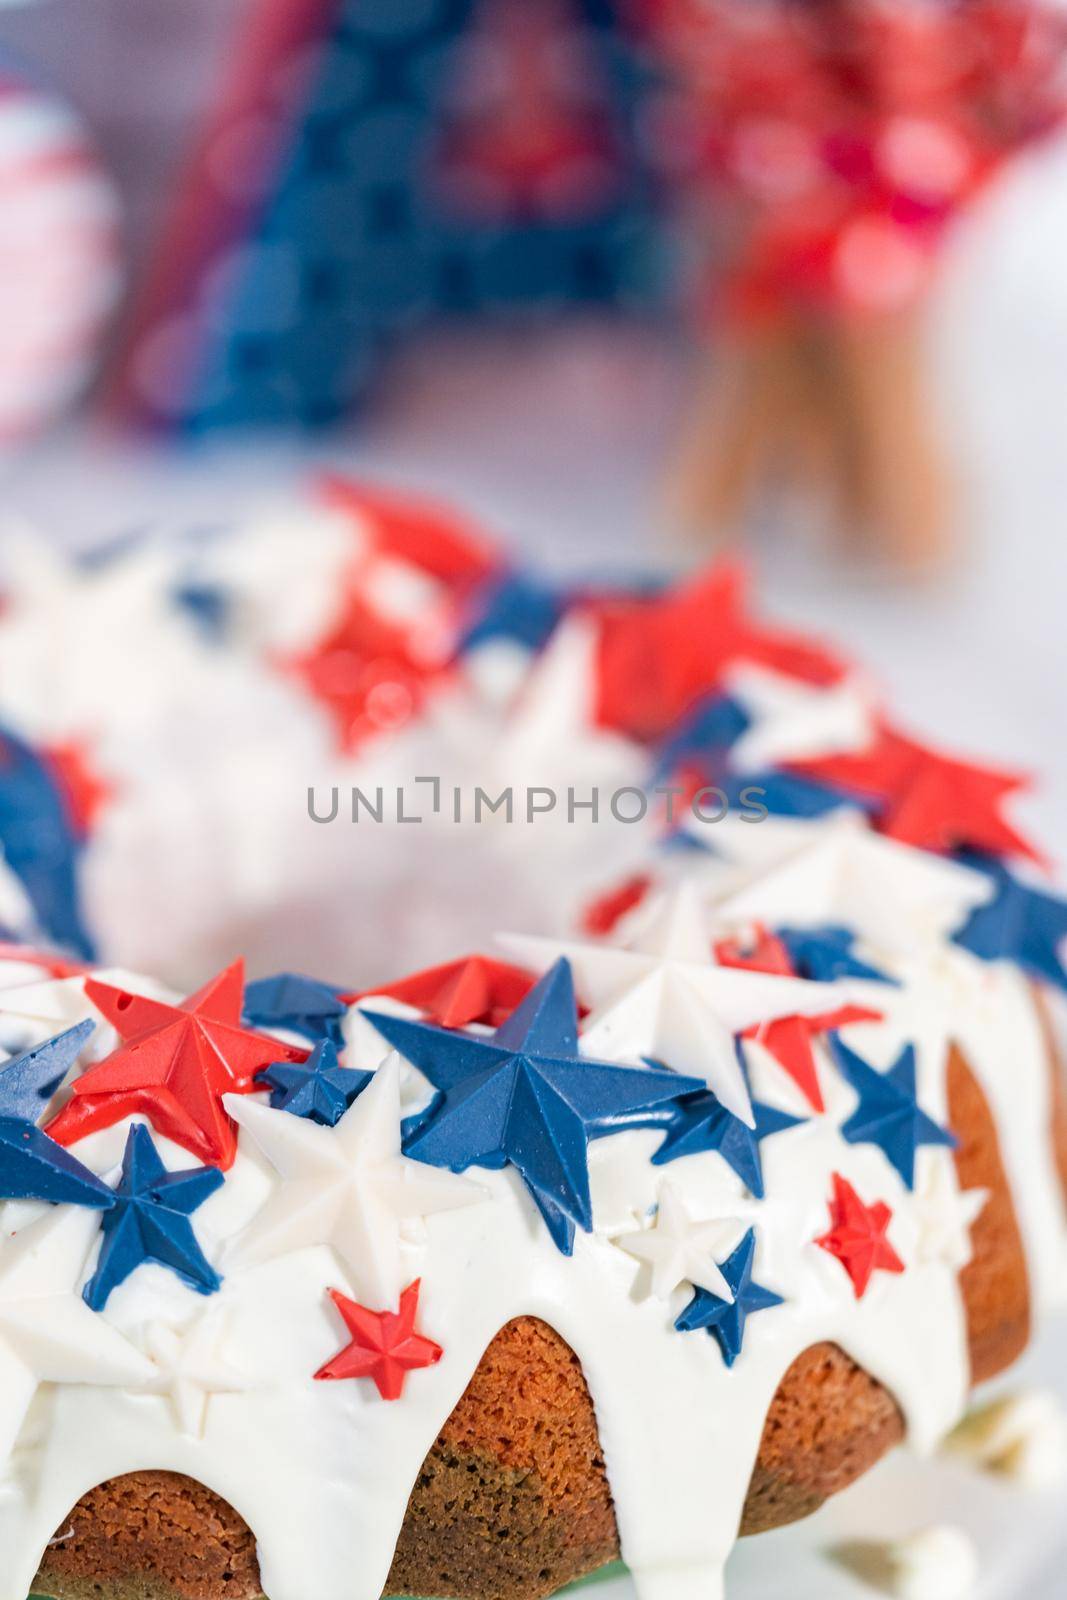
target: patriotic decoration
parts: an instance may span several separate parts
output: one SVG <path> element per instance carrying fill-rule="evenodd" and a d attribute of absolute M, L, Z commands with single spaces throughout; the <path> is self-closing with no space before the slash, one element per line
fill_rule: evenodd
<path fill-rule="evenodd" d="M 0 437 L 0 451 L 34 434 L 58 417 L 91 380 L 123 280 L 117 197 L 83 126 L 73 112 L 50 92 L 27 82 L 0 62 Z"/>
<path fill-rule="evenodd" d="M 154 1262 L 169 1269 L 198 1294 L 209 1295 L 218 1291 L 222 1280 L 210 1265 L 197 1242 L 190 1217 L 223 1184 L 223 1174 L 214 1166 L 169 1173 L 159 1157 L 147 1128 L 139 1123 L 130 1129 L 118 1183 L 102 1223 L 102 1243 L 96 1270 L 84 1289 L 84 1301 L 94 1311 L 102 1311 L 113 1291 L 144 1263 Z"/>
<path fill-rule="evenodd" d="M 915 1187 L 916 1153 L 921 1146 L 955 1148 L 956 1142 L 952 1134 L 937 1124 L 921 1110 L 917 1102 L 915 1049 L 906 1045 L 895 1064 L 885 1072 L 875 1069 L 838 1037 L 831 1037 L 831 1047 L 842 1075 L 857 1093 L 859 1103 L 855 1112 L 842 1126 L 842 1135 L 850 1143 L 872 1143 L 882 1150 L 909 1190 Z"/>
<path fill-rule="evenodd" d="M 851 1184 L 839 1174 L 833 1174 L 833 1198 L 830 1203 L 831 1228 L 814 1242 L 841 1263 L 850 1278 L 857 1299 L 864 1298 L 876 1270 L 900 1275 L 907 1269 L 886 1235 L 893 1217 L 890 1208 L 882 1201 L 866 1205 Z"/>
<path fill-rule="evenodd" d="M 728 1292 L 723 1297 L 699 1286 L 690 1304 L 677 1320 L 675 1326 L 682 1332 L 704 1329 L 717 1341 L 727 1366 L 732 1367 L 741 1355 L 748 1318 L 755 1313 L 772 1309 L 785 1303 L 782 1297 L 754 1280 L 753 1273 L 756 1245 L 756 1231 L 751 1229 L 723 1266 L 723 1276 Z"/>
<path fill-rule="evenodd" d="M 318 1381 L 338 1381 L 361 1378 L 372 1378 L 383 1400 L 392 1401 L 401 1398 L 408 1372 L 435 1365 L 444 1353 L 440 1346 L 414 1330 L 420 1287 L 417 1279 L 401 1293 L 398 1311 L 373 1312 L 335 1289 L 330 1289 L 330 1296 L 351 1337 L 350 1343 L 315 1374 Z"/>
<path fill-rule="evenodd" d="M 110 1210 L 114 1202 L 105 1184 L 36 1125 L 50 1095 L 46 1091 L 54 1089 L 78 1053 L 93 1025 L 87 1021 L 9 1063 L 0 1078 L 0 1198 L 7 1200 L 33 1200 L 56 1204 L 72 1204 L 100 1210 Z M 9 1073 L 13 1081 L 5 1082 Z"/>
<path fill-rule="evenodd" d="M 274 1062 L 258 1074 L 257 1082 L 271 1089 L 271 1107 L 333 1128 L 371 1080 L 372 1074 L 346 1068 L 340 1065 L 337 1047 L 331 1040 L 325 1039 L 316 1044 L 305 1063 Z"/>
<path fill-rule="evenodd" d="M 239 961 L 176 1007 L 88 979 L 85 992 L 102 1015 L 116 1027 L 123 1042 L 109 1057 L 93 1066 L 75 1082 L 73 1097 L 48 1126 L 51 1137 L 66 1145 L 97 1129 L 110 1127 L 134 1111 L 146 1115 L 158 1131 L 205 1160 L 225 1168 L 232 1163 L 236 1150 L 235 1130 L 223 1107 L 223 1096 L 254 1091 L 258 1072 L 278 1060 L 302 1062 L 308 1053 L 240 1026 L 244 982 L 243 964 Z"/>
<path fill-rule="evenodd" d="M 658 113 L 673 175 L 709 214 L 722 257 L 707 299 L 741 318 L 767 319 L 787 310 L 844 309 L 866 313 L 895 312 L 912 305 L 927 286 L 948 226 L 1011 154 L 1049 131 L 1064 114 L 1062 62 L 1067 40 L 1067 21 L 1053 0 L 970 0 L 965 4 L 914 5 L 908 0 L 760 0 L 644 0 L 640 9 L 652 46 L 674 80 Z"/>
<path fill-rule="evenodd" d="M 440 1092 L 441 1098 L 428 1119 L 405 1141 L 408 1151 L 422 1161 L 457 1171 L 507 1161 L 516 1167 L 562 1253 L 572 1253 L 576 1228 L 592 1231 L 587 1147 L 594 1129 L 600 1137 L 634 1116 L 701 1087 L 700 1081 L 655 1066 L 642 1070 L 578 1056 L 578 1008 L 570 964 L 561 958 L 490 1039 L 464 1035 L 372 1011 L 366 1013 L 386 1041 L 413 1062 Z"/>
<path fill-rule="evenodd" d="M 226 84 L 182 180 L 132 316 L 112 388 L 112 404 L 154 426 L 197 432 L 236 426 L 329 423 L 363 401 L 383 354 L 411 328 L 442 317 L 558 306 L 561 301 L 636 303 L 648 297 L 645 258 L 650 207 L 632 149 L 630 50 L 601 0 L 445 0 L 431 8 L 415 0 L 256 0 L 241 23 Z"/>

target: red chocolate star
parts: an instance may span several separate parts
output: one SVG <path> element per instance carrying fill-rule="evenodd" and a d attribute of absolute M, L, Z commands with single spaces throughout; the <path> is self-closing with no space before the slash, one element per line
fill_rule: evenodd
<path fill-rule="evenodd" d="M 881 1020 L 881 1012 L 846 1004 L 825 1014 L 781 1018 L 757 1024 L 745 1031 L 743 1037 L 753 1039 L 763 1046 L 794 1082 L 814 1111 L 822 1113 L 825 1109 L 812 1042 L 813 1036 L 857 1022 Z M 752 946 L 743 948 L 738 941 L 726 941 L 716 945 L 715 952 L 719 964 L 783 976 L 795 976 L 795 970 L 784 942 L 761 927 Z"/>
<path fill-rule="evenodd" d="M 46 1128 L 49 1135 L 64 1146 L 135 1113 L 145 1116 L 154 1128 L 207 1163 L 226 1169 L 232 1165 L 237 1149 L 237 1129 L 222 1107 L 222 1095 L 257 1091 L 256 1073 L 274 1062 L 304 1062 L 309 1052 L 240 1026 L 244 987 L 243 962 L 236 962 L 177 1007 L 87 979 L 85 994 L 119 1033 L 123 1044 L 73 1082 L 71 1099 Z"/>
<path fill-rule="evenodd" d="M 423 706 L 429 685 L 442 676 L 445 663 L 421 659 L 414 645 L 414 633 L 375 613 L 355 589 L 349 596 L 343 614 L 331 632 L 305 653 L 285 658 L 280 665 L 301 679 L 308 692 L 326 708 L 335 724 L 341 749 L 351 754 L 367 737 L 403 726 Z"/>
<path fill-rule="evenodd" d="M 969 849 L 998 856 L 1022 855 L 1041 863 L 1043 857 L 1000 814 L 1003 800 L 1028 786 L 1026 775 L 976 765 L 940 754 L 883 725 L 869 751 L 856 754 L 842 754 L 796 765 L 794 770 L 883 804 L 877 823 L 881 832 L 904 843 L 936 851 Z"/>
<path fill-rule="evenodd" d="M 643 901 L 652 887 L 651 876 L 642 873 L 633 875 L 615 888 L 595 898 L 584 908 L 581 918 L 582 930 L 595 937 L 604 937 L 610 934 L 620 921 Z"/>
<path fill-rule="evenodd" d="M 315 1374 L 316 1381 L 334 1381 L 362 1378 L 373 1378 L 382 1398 L 390 1401 L 400 1398 L 408 1372 L 435 1365 L 444 1353 L 440 1346 L 413 1331 L 421 1280 L 415 1280 L 401 1293 L 398 1312 L 376 1312 L 360 1305 L 335 1289 L 328 1291 L 352 1338 L 351 1342 Z"/>
<path fill-rule="evenodd" d="M 599 610 L 600 622 L 597 721 L 643 741 L 658 738 L 700 699 L 718 687 L 728 666 L 742 659 L 768 666 L 788 675 L 824 685 L 837 681 L 843 672 L 840 663 L 826 651 L 790 633 L 758 626 L 744 614 L 744 575 L 738 566 L 718 565 L 681 588 L 653 598 L 603 605 Z"/>
<path fill-rule="evenodd" d="M 905 1266 L 889 1242 L 886 1234 L 893 1215 L 890 1208 L 881 1201 L 867 1207 L 849 1183 L 838 1173 L 833 1175 L 834 1194 L 830 1204 L 831 1230 L 815 1240 L 816 1244 L 839 1260 L 849 1274 L 857 1300 L 863 1297 L 876 1269 L 897 1274 L 905 1272 Z"/>
<path fill-rule="evenodd" d="M 536 979 L 524 969 L 478 955 L 462 959 L 418 972 L 389 985 L 339 998 L 351 1005 L 370 994 L 390 997 L 419 1008 L 434 1022 L 446 1028 L 458 1029 L 475 1022 L 497 1027 L 514 1011 L 533 987 Z"/>
<path fill-rule="evenodd" d="M 462 591 L 483 580 L 496 565 L 496 558 L 479 530 L 456 514 L 432 504 L 328 475 L 322 482 L 322 492 L 328 504 L 355 518 L 361 527 L 369 526 L 378 552 L 418 568 L 449 587 Z"/>
<path fill-rule="evenodd" d="M 79 839 L 87 836 L 101 810 L 113 796 L 114 791 L 93 769 L 87 750 L 82 744 L 71 742 L 43 750 L 43 759 L 52 772 L 63 797 L 72 827 Z"/>

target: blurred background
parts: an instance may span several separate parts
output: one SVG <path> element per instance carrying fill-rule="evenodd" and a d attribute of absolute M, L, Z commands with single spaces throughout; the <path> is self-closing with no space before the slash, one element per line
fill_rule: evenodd
<path fill-rule="evenodd" d="M 157 523 L 220 519 L 297 485 L 324 464 L 456 498 L 508 541 L 557 567 L 686 565 L 726 541 L 742 543 L 770 600 L 796 622 L 825 628 L 876 668 L 906 723 L 1042 774 L 1032 822 L 1066 848 L 1067 754 L 1062 738 L 1067 584 L 1067 138 L 1060 130 L 1066 13 L 1056 0 L 973 0 L 937 7 L 901 0 L 154 0 L 30 0 L 0 5 L 0 482 L 4 513 L 71 547 Z"/>

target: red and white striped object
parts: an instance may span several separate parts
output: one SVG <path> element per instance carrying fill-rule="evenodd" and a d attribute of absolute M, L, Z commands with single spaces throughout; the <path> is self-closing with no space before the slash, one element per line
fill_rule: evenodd
<path fill-rule="evenodd" d="M 122 283 L 118 199 L 78 118 L 58 99 L 0 69 L 0 448 L 34 433 L 58 415 L 89 381 Z"/>

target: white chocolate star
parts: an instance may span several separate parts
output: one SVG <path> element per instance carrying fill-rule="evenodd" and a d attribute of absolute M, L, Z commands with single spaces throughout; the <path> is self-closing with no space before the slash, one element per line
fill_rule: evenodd
<path fill-rule="evenodd" d="M 80 1281 L 93 1240 L 99 1230 L 99 1214 L 82 1208 L 60 1206 L 0 1243 L 0 1463 L 8 1459 L 37 1388 L 44 1382 L 136 1386 L 152 1376 L 151 1364 L 103 1317 L 91 1311 L 80 1296 Z"/>
<path fill-rule="evenodd" d="M 955 1178 L 951 1156 L 946 1152 L 935 1152 L 925 1164 L 926 1171 L 916 1194 L 916 1214 L 919 1231 L 916 1257 L 923 1262 L 945 1264 L 958 1271 L 968 1265 L 973 1255 L 971 1231 L 989 1198 L 989 1191 L 984 1189 L 961 1191 Z"/>
<path fill-rule="evenodd" d="M 677 1191 L 671 1183 L 665 1182 L 661 1187 L 654 1225 L 646 1229 L 617 1237 L 614 1242 L 627 1253 L 651 1267 L 651 1292 L 664 1301 L 681 1285 L 687 1282 L 732 1304 L 734 1296 L 718 1265 L 716 1257 L 726 1257 L 739 1241 L 745 1227 L 738 1219 L 722 1217 L 711 1218 L 696 1222 L 691 1219 Z"/>
<path fill-rule="evenodd" d="M 329 1128 L 237 1095 L 225 1096 L 225 1107 L 284 1180 L 227 1253 L 230 1265 L 249 1266 L 310 1246 L 331 1245 L 349 1270 L 357 1297 L 378 1310 L 397 1306 L 401 1287 L 401 1229 L 404 1221 L 479 1202 L 486 1193 L 480 1185 L 401 1155 L 399 1057 L 393 1052 L 335 1127 Z"/>
<path fill-rule="evenodd" d="M 714 965 L 711 936 L 698 890 L 689 882 L 654 900 L 624 949 L 610 944 L 581 944 L 510 935 L 504 941 L 520 960 L 543 971 L 560 955 L 570 959 L 579 997 L 594 1008 L 581 1033 L 586 1054 L 609 1061 L 654 1059 L 680 1073 L 703 1077 L 726 1108 L 750 1126 L 754 1125 L 750 1098 L 735 1051 L 734 1035 L 757 1023 L 789 1015 L 830 1012 L 842 999 L 842 988 Z"/>
<path fill-rule="evenodd" d="M 629 740 L 597 725 L 593 702 L 596 673 L 597 629 L 587 618 L 575 615 L 563 621 L 531 673 L 505 730 L 492 754 L 491 775 L 519 789 L 527 785 L 546 786 L 560 792 L 571 786 L 583 791 L 596 784 L 607 792 L 613 784 L 639 783 L 646 764 L 640 749 Z"/>
<path fill-rule="evenodd" d="M 835 754 L 861 751 L 869 746 L 873 736 L 872 697 L 868 686 L 853 677 L 831 688 L 817 689 L 756 666 L 746 665 L 733 672 L 728 689 L 754 721 L 731 750 L 731 763 L 743 771 L 778 766 L 788 761 L 812 760 Z"/>
<path fill-rule="evenodd" d="M 210 1395 L 243 1392 L 251 1387 L 251 1380 L 234 1369 L 219 1353 L 224 1334 L 223 1316 L 215 1309 L 198 1317 L 184 1329 L 179 1330 L 159 1322 L 149 1324 L 144 1336 L 144 1349 L 157 1368 L 156 1376 L 146 1387 L 169 1397 L 181 1432 L 195 1438 L 203 1438 Z"/>
<path fill-rule="evenodd" d="M 987 879 L 963 866 L 853 826 L 817 830 L 814 842 L 719 901 L 715 910 L 732 924 L 761 922 L 773 925 L 844 924 L 882 948 L 913 954 L 917 943 L 939 943 L 964 922 L 970 910 L 989 899 L 992 890 Z"/>

